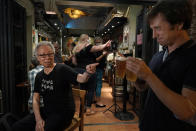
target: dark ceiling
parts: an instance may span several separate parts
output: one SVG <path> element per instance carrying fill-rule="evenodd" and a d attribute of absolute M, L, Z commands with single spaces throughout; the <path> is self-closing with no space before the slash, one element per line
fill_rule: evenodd
<path fill-rule="evenodd" d="M 98 27 L 104 20 L 113 8 L 114 7 L 108 7 L 90 6 L 74 6 L 62 5 L 58 5 L 58 9 L 62 15 L 63 19 L 63 24 L 65 27 L 66 28 L 71 30 L 71 29 L 92 30 L 96 30 Z M 88 15 L 84 16 L 83 16 L 77 19 L 71 19 L 68 15 L 64 13 L 64 9 L 69 8 L 71 7 L 72 8 L 78 9 L 86 13 Z"/>
<path fill-rule="evenodd" d="M 36 28 L 41 29 L 54 36 L 59 32 L 62 31 L 64 36 L 65 35 L 78 35 L 82 33 L 86 33 L 90 35 L 93 35 L 96 31 L 101 29 L 104 28 L 103 26 L 108 18 L 108 16 L 112 16 L 110 15 L 117 13 L 117 7 L 121 6 L 121 10 L 122 12 L 127 10 L 127 7 L 131 4 L 151 4 L 155 2 L 157 0 L 76 0 L 72 1 L 66 0 L 47 0 L 48 3 L 48 1 L 55 1 L 53 6 L 55 6 L 57 10 L 57 15 L 47 15 L 45 12 L 45 8 L 44 1 L 46 1 L 46 0 L 31 0 L 35 7 L 35 24 Z M 64 13 L 64 9 L 69 8 L 73 8 L 78 9 L 86 13 L 87 15 L 88 16 L 83 16 L 77 19 L 71 19 L 68 15 Z"/>

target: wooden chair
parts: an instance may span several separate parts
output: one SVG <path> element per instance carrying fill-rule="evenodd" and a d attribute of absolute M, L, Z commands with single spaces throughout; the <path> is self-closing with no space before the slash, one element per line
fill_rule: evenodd
<path fill-rule="evenodd" d="M 78 118 L 76 115 L 72 120 L 72 122 L 70 126 L 63 131 L 74 131 L 74 128 L 75 130 L 78 126 L 79 127 L 79 131 L 83 131 L 84 129 L 84 113 L 85 103 L 85 99 L 86 91 L 85 90 L 75 89 L 77 88 L 72 88 L 72 92 L 74 97 L 79 97 L 80 99 L 80 110 Z"/>

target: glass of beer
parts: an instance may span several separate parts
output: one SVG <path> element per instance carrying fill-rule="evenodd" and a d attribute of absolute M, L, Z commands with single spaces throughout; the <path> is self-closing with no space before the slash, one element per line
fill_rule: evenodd
<path fill-rule="evenodd" d="M 117 57 L 116 60 L 116 71 L 115 69 L 116 73 L 116 76 L 119 78 L 124 78 L 125 74 L 126 66 L 126 58 L 124 57 Z"/>
<path fill-rule="evenodd" d="M 138 79 L 137 78 L 136 74 L 126 68 L 126 79 L 129 81 L 134 82 Z M 140 58 L 135 58 L 141 60 L 143 59 Z"/>
<path fill-rule="evenodd" d="M 65 61 L 66 60 L 66 56 L 64 55 L 62 55 L 62 60 Z"/>
<path fill-rule="evenodd" d="M 134 82 L 138 79 L 137 78 L 136 74 L 126 68 L 126 79 L 129 81 Z"/>

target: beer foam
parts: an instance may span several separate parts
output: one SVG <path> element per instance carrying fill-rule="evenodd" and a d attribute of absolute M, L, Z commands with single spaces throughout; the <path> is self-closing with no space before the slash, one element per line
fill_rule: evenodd
<path fill-rule="evenodd" d="M 116 60 L 121 61 L 126 61 L 126 57 L 116 57 Z"/>
<path fill-rule="evenodd" d="M 144 60 L 142 58 L 136 57 L 136 59 L 140 60 Z"/>

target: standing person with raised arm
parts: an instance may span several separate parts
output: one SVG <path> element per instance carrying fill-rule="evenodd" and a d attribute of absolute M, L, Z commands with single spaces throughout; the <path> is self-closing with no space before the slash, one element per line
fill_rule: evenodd
<path fill-rule="evenodd" d="M 74 47 L 73 51 L 74 55 L 73 60 L 73 64 L 75 64 L 76 68 L 75 68 L 77 72 L 83 73 L 85 70 L 85 66 L 89 64 L 97 62 L 96 61 L 96 57 L 94 54 L 94 52 L 102 51 L 103 50 L 110 47 L 111 45 L 111 41 L 109 41 L 104 44 L 96 46 L 91 44 L 89 36 L 86 34 L 82 34 L 79 39 L 78 44 Z M 81 84 L 80 88 L 83 89 L 85 89 L 87 91 L 86 98 L 86 115 L 90 115 L 95 114 L 95 111 L 92 110 L 91 107 L 93 100 L 94 94 L 96 87 L 96 76 L 94 73 L 89 79 L 89 80 L 87 83 L 83 84 Z"/>

